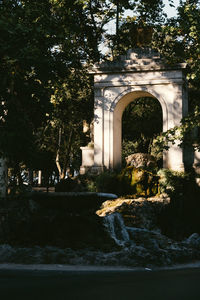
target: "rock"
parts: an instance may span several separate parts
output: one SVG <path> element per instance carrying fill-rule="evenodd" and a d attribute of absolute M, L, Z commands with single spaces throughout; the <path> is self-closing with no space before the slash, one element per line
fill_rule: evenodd
<path fill-rule="evenodd" d="M 200 248 L 200 237 L 198 233 L 193 233 L 192 235 L 188 237 L 185 241 L 185 243 L 197 248 Z"/>
<path fill-rule="evenodd" d="M 125 158 L 127 166 L 132 166 L 136 168 L 155 168 L 157 166 L 156 161 L 156 160 L 152 155 L 145 153 L 134 153 L 136 154 L 132 154 Z"/>
<path fill-rule="evenodd" d="M 127 194 L 133 194 L 139 196 L 145 196 L 145 197 L 149 196 L 153 196 L 157 194 L 158 192 L 158 181 L 159 177 L 151 172 L 141 168 L 136 168 L 133 166 L 127 166 L 126 168 L 122 170 L 121 175 L 119 176 L 121 181 L 126 183 L 127 187 Z"/>
<path fill-rule="evenodd" d="M 127 189 L 127 194 L 133 194 L 137 196 L 155 196 L 158 192 L 158 185 L 159 175 L 158 177 L 154 170 L 157 167 L 156 160 L 153 156 L 145 153 L 136 153 L 130 155 L 126 158 L 126 162 L 127 166 L 123 169 L 119 177 L 119 178 L 124 184 L 126 191 Z"/>
<path fill-rule="evenodd" d="M 149 230 L 159 231 L 159 228 L 157 226 L 157 217 L 163 209 L 169 202 L 169 199 L 163 198 L 153 197 L 155 198 L 149 198 L 127 199 L 119 198 L 115 200 L 110 200 L 103 202 L 101 208 L 96 212 L 99 216 L 103 217 L 117 212 L 121 214 L 124 220 L 125 225 L 129 227 L 145 228 Z"/>
<path fill-rule="evenodd" d="M 161 233 L 157 225 L 157 217 L 159 213 L 167 204 L 169 199 L 153 197 L 155 198 L 123 199 L 119 199 L 107 201 L 103 203 L 101 209 L 97 213 L 98 216 L 92 213 L 88 214 L 69 213 L 69 210 L 60 210 L 46 209 L 39 211 L 37 207 L 30 208 L 30 201 L 15 201 L 12 205 L 12 210 L 9 211 L 9 231 L 6 236 L 10 239 L 0 243 L 0 262 L 43 264 L 41 263 L 84 265 L 142 266 L 147 267 L 166 265 L 200 259 L 200 236 L 196 233 L 192 234 L 189 238 L 181 242 L 174 241 Z M 10 245 L 2 243 L 8 243 L 9 240 Z"/>
<path fill-rule="evenodd" d="M 110 235 L 116 243 L 117 245 L 122 246 L 129 245 L 130 239 L 130 237 L 126 227 L 124 224 L 123 218 L 122 218 L 121 214 L 117 213 L 112 213 L 114 214 L 107 215 L 104 219 L 104 223 L 106 228 Z"/>

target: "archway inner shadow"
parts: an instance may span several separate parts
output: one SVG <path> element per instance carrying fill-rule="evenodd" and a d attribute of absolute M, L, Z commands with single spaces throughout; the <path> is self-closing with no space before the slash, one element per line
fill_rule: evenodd
<path fill-rule="evenodd" d="M 141 97 L 134 100 L 128 104 L 124 110 L 122 117 L 122 166 L 125 166 L 125 157 L 131 154 L 136 153 L 147 153 L 152 155 L 156 154 L 152 145 L 153 143 L 153 139 L 163 131 L 163 120 L 162 109 L 160 104 L 158 100 L 152 97 Z M 161 167 L 163 162 L 162 157 L 162 152 L 160 155 L 156 155 L 158 166 Z"/>

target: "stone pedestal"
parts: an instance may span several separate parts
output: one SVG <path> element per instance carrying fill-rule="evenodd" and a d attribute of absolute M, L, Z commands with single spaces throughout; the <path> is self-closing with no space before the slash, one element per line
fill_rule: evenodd
<path fill-rule="evenodd" d="M 82 153 L 82 164 L 80 168 L 80 174 L 82 175 L 86 173 L 91 170 L 91 169 L 94 165 L 94 148 L 87 146 L 83 147 L 81 147 Z"/>

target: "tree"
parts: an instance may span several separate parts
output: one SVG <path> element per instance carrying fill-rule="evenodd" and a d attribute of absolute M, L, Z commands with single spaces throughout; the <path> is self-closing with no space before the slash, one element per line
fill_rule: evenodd
<path fill-rule="evenodd" d="M 53 107 L 47 123 L 40 131 L 38 135 L 38 147 L 41 149 L 52 153 L 59 172 L 60 179 L 64 179 L 67 171 L 69 173 L 79 169 L 80 163 L 80 146 L 88 142 L 87 138 L 83 133 L 83 119 L 90 123 L 92 118 L 93 97 L 91 80 L 86 73 L 86 69 L 80 67 L 79 70 L 74 69 L 67 78 L 60 78 L 56 83 L 54 87 L 54 92 L 51 97 L 51 102 Z"/>
<path fill-rule="evenodd" d="M 0 146 L 1 156 L 7 158 L 10 166 L 14 168 L 15 173 L 18 177 L 18 182 L 22 181 L 20 174 L 20 165 L 24 164 L 28 167 L 32 167 L 36 160 L 35 156 L 38 138 L 38 128 L 45 127 L 49 124 L 49 116 L 57 113 L 52 113 L 53 110 L 58 108 L 51 101 L 53 95 L 63 94 L 63 86 L 68 86 L 72 82 L 80 88 L 83 80 L 79 80 L 77 74 L 82 72 L 82 61 L 86 61 L 90 60 L 95 61 L 99 59 L 99 54 L 97 51 L 100 38 L 101 27 L 93 21 L 99 16 L 98 11 L 94 11 L 94 4 L 91 9 L 90 1 L 62 1 L 46 0 L 39 3 L 36 1 L 13 1 L 0 1 L 0 40 L 1 44 L 0 51 L 1 58 L 0 65 L 1 68 L 0 75 L 1 84 L 0 89 L 1 94 L 0 121 L 1 131 Z M 76 100 L 70 104 L 64 107 L 65 111 L 65 115 L 70 114 L 77 109 Z M 73 74 L 76 74 L 76 81 L 72 80 Z M 91 13 L 89 17 L 87 15 L 89 8 Z M 92 37 L 94 32 L 96 33 L 96 38 Z M 89 110 L 85 105 L 85 113 Z M 76 128 L 76 123 L 72 123 Z M 71 90 L 67 93 L 71 94 Z"/>
<path fill-rule="evenodd" d="M 50 92 L 48 86 L 48 81 L 52 72 L 51 67 L 52 61 L 51 48 L 53 44 L 51 40 L 45 37 L 51 33 L 51 29 L 48 15 L 49 15 L 50 8 L 47 1 L 44 1 L 43 6 L 36 4 L 36 2 L 0 1 L 0 43 L 1 41 L 0 54 L 1 58 L 0 63 L 0 97 L 1 106 L 0 111 L 1 135 L 0 142 L 1 156 L 6 157 L 10 165 L 14 168 L 20 182 L 21 180 L 19 166 L 21 162 L 28 164 L 30 163 L 32 154 L 34 149 L 34 132 L 45 118 L 45 111 L 47 109 Z M 43 26 L 46 21 L 47 27 Z"/>
<path fill-rule="evenodd" d="M 176 127 L 163 134 L 162 136 L 158 137 L 155 143 L 159 149 L 163 147 L 168 148 L 168 142 L 174 142 L 175 139 L 180 140 L 180 145 L 183 147 L 184 143 L 192 145 L 197 149 L 200 149 L 200 135 L 198 134 L 200 126 L 200 116 L 199 112 L 200 108 L 200 101 L 199 103 L 200 93 L 199 83 L 200 77 L 200 17 L 199 19 L 200 11 L 200 2 L 197 0 L 188 0 L 184 2 L 182 0 L 178 9 L 178 17 L 170 19 L 167 25 L 158 27 L 154 33 L 153 46 L 161 52 L 167 61 L 167 62 L 172 64 L 178 62 L 186 62 L 188 67 L 187 72 L 189 104 L 189 115 L 183 119 L 179 127 Z"/>
<path fill-rule="evenodd" d="M 153 29 L 157 24 L 163 24 L 167 16 L 163 12 L 163 6 L 164 8 L 163 0 L 155 0 L 151 1 L 143 0 L 139 0 L 133 1 L 129 0 L 115 0 L 111 2 L 116 4 L 117 8 L 116 17 L 116 34 L 112 35 L 108 34 L 106 36 L 108 45 L 110 45 L 112 55 L 116 56 L 125 52 L 131 48 L 150 46 Z M 133 17 L 129 16 L 123 19 L 123 15 L 127 8 L 132 11 Z M 173 6 L 173 1 L 169 0 L 170 5 Z"/>
<path fill-rule="evenodd" d="M 199 100 L 200 94 L 199 82 L 200 76 L 200 29 L 200 2 L 197 0 L 189 0 L 185 1 L 181 1 L 178 10 L 178 16 L 168 20 L 162 12 L 162 1 L 149 2 L 143 1 L 135 1 L 134 4 L 137 9 L 137 14 L 132 18 L 129 17 L 121 21 L 118 32 L 118 37 L 114 36 L 108 36 L 114 49 L 112 54 L 117 55 L 123 53 L 128 49 L 138 47 L 152 47 L 160 52 L 169 64 L 174 64 L 180 62 L 186 62 L 188 66 L 187 78 L 189 86 L 189 116 L 183 119 L 179 127 L 174 128 L 163 134 L 157 139 L 154 145 L 160 153 L 164 147 L 167 150 L 169 142 L 173 142 L 178 138 L 180 141 L 180 145 L 187 144 L 194 144 L 196 148 L 199 148 L 200 142 L 200 134 L 194 134 L 194 131 L 199 132 L 200 121 L 199 118 L 199 108 L 200 104 Z M 146 9 L 149 5 L 154 5 L 154 10 Z M 170 0 L 172 6 L 173 4 Z"/>
<path fill-rule="evenodd" d="M 182 0 L 178 9 L 178 17 L 168 20 L 168 24 L 164 26 L 158 26 L 155 31 L 154 35 L 153 46 L 159 50 L 163 55 L 167 61 L 167 62 L 172 64 L 178 62 L 186 62 L 188 66 L 188 72 L 187 77 L 189 84 L 190 92 L 193 88 L 197 90 L 199 85 L 200 71 L 200 64 L 199 60 L 200 56 L 200 21 L 199 17 L 200 11 L 200 4 L 198 0 L 188 0 L 184 2 Z"/>
<path fill-rule="evenodd" d="M 90 119 L 93 108 L 91 99 L 92 91 L 83 64 L 88 65 L 100 60 L 103 56 L 99 51 L 99 45 L 104 40 L 105 25 L 116 16 L 116 7 L 118 7 L 118 17 L 127 7 L 138 12 L 137 19 L 150 24 L 151 17 L 155 21 L 162 8 L 162 0 L 153 1 L 105 0 L 45 0 L 39 3 L 35 0 L 20 1 L 16 0 L 0 1 L 0 59 L 0 100 L 1 104 L 0 111 L 0 124 L 1 128 L 0 145 L 0 152 L 2 157 L 6 157 L 10 166 L 14 167 L 14 172 L 20 183 L 20 165 L 25 165 L 30 168 L 39 167 L 40 155 L 49 152 L 47 163 L 51 164 L 54 150 L 54 157 L 59 157 L 60 169 L 66 170 L 67 166 L 72 165 L 71 159 L 75 157 L 81 142 L 85 140 L 81 132 L 81 119 Z M 52 136 L 54 148 L 50 143 L 48 134 Z M 122 25 L 118 24 L 121 29 Z"/>

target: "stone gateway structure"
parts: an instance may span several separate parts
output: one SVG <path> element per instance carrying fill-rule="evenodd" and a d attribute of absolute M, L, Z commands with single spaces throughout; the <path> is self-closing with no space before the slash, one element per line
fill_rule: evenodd
<path fill-rule="evenodd" d="M 124 110 L 128 104 L 138 98 L 145 97 L 152 97 L 159 101 L 162 109 L 163 123 L 163 132 L 179 124 L 182 117 L 186 115 L 188 111 L 187 86 L 184 71 L 187 64 L 168 65 L 163 61 L 159 53 L 155 52 L 149 49 L 143 50 L 129 50 L 125 56 L 120 56 L 117 60 L 104 62 L 94 66 L 89 72 L 94 75 L 94 148 L 92 146 L 82 147 L 82 165 L 80 171 L 83 175 L 89 169 L 97 173 L 101 172 L 104 168 L 111 169 L 118 169 L 121 165 L 122 131 L 122 115 Z M 185 156 L 182 149 L 176 145 L 171 145 L 169 150 L 163 154 L 163 167 L 180 171 L 184 170 Z"/>

